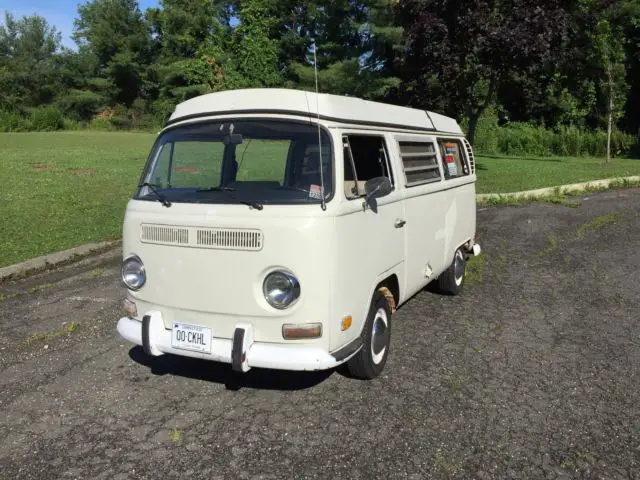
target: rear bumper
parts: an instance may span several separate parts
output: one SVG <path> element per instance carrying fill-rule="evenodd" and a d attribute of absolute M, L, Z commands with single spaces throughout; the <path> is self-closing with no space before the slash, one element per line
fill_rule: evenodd
<path fill-rule="evenodd" d="M 482 252 L 481 246 L 477 243 L 475 241 L 471 241 L 466 244 L 465 244 L 463 248 L 467 253 L 468 254 L 474 256 L 479 256 Z"/>
<path fill-rule="evenodd" d="M 142 347 L 148 355 L 158 356 L 166 353 L 232 364 L 233 370 L 245 372 L 252 367 L 284 370 L 313 371 L 334 368 L 350 358 L 360 349 L 356 345 L 350 353 L 343 350 L 334 356 L 319 347 L 299 346 L 253 342 L 253 326 L 247 322 L 236 325 L 233 339 L 212 338 L 211 354 L 173 348 L 171 342 L 171 330 L 165 329 L 160 312 L 151 312 L 141 321 L 127 317 L 120 318 L 117 325 L 117 331 L 126 340 Z"/>

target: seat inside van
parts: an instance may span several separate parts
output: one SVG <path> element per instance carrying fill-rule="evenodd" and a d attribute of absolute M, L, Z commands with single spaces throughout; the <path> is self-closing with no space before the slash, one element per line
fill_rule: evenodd
<path fill-rule="evenodd" d="M 357 192 L 355 189 L 356 185 L 356 181 L 352 180 L 344 180 L 344 193 L 347 198 L 354 198 L 365 195 L 365 185 L 366 181 L 362 180 L 357 182 Z"/>

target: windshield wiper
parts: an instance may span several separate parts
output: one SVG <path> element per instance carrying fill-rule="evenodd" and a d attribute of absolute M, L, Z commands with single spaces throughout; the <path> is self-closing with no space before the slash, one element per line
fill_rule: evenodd
<path fill-rule="evenodd" d="M 147 187 L 149 187 L 156 196 L 156 199 L 161 202 L 164 206 L 168 208 L 172 205 L 170 201 L 156 190 L 156 184 L 148 183 L 146 182 L 139 185 L 138 184 L 138 188 Z"/>
<path fill-rule="evenodd" d="M 199 192 L 205 192 L 218 191 L 231 192 L 236 190 L 233 187 L 221 186 L 216 187 L 212 186 L 213 187 L 201 188 L 196 191 Z M 263 210 L 263 205 L 257 202 L 254 202 L 242 200 L 233 195 L 228 195 L 233 199 L 243 204 L 251 207 L 258 210 Z"/>
<path fill-rule="evenodd" d="M 240 200 L 236 198 L 240 203 L 247 205 L 253 208 L 258 210 L 262 210 L 263 209 L 263 205 L 257 202 L 252 202 L 248 201 Z"/>

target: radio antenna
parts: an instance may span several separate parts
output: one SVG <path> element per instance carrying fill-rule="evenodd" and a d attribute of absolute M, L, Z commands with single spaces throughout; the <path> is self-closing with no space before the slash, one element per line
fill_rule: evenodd
<path fill-rule="evenodd" d="M 317 126 L 318 138 L 319 160 L 320 177 L 321 207 L 324 212 L 326 208 L 324 190 L 324 184 L 323 163 L 321 139 L 320 117 L 319 108 L 318 74 L 317 69 L 316 42 L 314 37 L 313 45 L 314 63 L 315 86 L 316 102 Z"/>

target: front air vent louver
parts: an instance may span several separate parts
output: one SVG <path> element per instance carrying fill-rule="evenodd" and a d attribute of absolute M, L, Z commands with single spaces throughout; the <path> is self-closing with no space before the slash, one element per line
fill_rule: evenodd
<path fill-rule="evenodd" d="M 189 229 L 184 227 L 177 227 L 161 225 L 153 225 L 143 224 L 141 227 L 141 239 L 143 242 L 175 245 L 189 245 Z"/>
<path fill-rule="evenodd" d="M 215 249 L 260 251 L 263 247 L 263 235 L 260 230 L 227 228 L 219 227 L 212 228 L 142 224 L 140 234 L 141 241 L 147 243 L 182 246 L 200 248 Z"/>
<path fill-rule="evenodd" d="M 202 228 L 197 230 L 197 234 L 196 245 L 199 247 L 224 249 L 247 250 L 261 250 L 263 245 L 263 236 L 261 232 L 257 230 L 234 229 L 222 228 Z"/>

